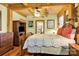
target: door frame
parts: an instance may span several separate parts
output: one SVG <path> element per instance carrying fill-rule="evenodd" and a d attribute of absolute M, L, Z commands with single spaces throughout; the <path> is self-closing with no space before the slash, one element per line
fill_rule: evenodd
<path fill-rule="evenodd" d="M 43 33 L 45 33 L 45 20 L 36 20 L 35 23 L 35 33 L 37 33 L 37 22 L 41 22 L 39 21 L 43 22 L 43 30 L 44 28 Z"/>

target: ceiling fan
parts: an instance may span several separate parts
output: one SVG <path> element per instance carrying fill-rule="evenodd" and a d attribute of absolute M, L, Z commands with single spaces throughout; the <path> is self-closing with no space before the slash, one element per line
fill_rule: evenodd
<path fill-rule="evenodd" d="M 41 17 L 49 15 L 48 14 L 48 13 L 47 9 L 44 9 L 36 7 L 34 8 L 28 8 L 28 9 L 32 14 L 32 15 L 36 17 Z"/>

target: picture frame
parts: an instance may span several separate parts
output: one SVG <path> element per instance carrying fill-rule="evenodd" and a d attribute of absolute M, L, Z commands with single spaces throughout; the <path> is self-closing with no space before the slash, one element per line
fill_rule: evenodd
<path fill-rule="evenodd" d="M 33 21 L 28 21 L 28 27 L 33 27 Z"/>
<path fill-rule="evenodd" d="M 47 20 L 47 28 L 50 29 L 55 29 L 55 21 L 53 20 Z"/>

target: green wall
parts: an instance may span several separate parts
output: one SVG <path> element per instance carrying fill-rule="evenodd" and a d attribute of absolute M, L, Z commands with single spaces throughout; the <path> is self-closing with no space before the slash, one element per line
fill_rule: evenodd
<path fill-rule="evenodd" d="M 41 17 L 37 18 L 32 16 L 27 16 L 27 32 L 30 32 L 35 33 L 35 21 L 38 20 L 44 20 L 45 22 L 45 34 L 51 34 L 55 33 L 56 35 L 57 29 L 57 15 L 53 14 L 55 15 L 48 15 L 48 16 L 43 18 Z M 55 22 L 55 29 L 48 29 L 47 26 L 47 20 L 54 20 Z M 33 21 L 34 23 L 33 24 L 34 26 L 32 28 L 28 27 L 28 21 Z"/>

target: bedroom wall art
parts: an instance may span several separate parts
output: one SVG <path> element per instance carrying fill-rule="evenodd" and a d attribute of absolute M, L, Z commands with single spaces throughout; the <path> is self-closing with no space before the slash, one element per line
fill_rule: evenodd
<path fill-rule="evenodd" d="M 33 21 L 28 21 L 28 27 L 33 27 Z"/>
<path fill-rule="evenodd" d="M 43 20 L 36 20 L 35 23 L 36 27 L 35 25 L 36 29 L 35 30 L 36 32 L 36 33 L 40 34 L 44 34 L 45 32 L 45 21 Z"/>
<path fill-rule="evenodd" d="M 55 21 L 53 20 L 47 20 L 47 28 L 50 29 L 55 29 Z"/>

